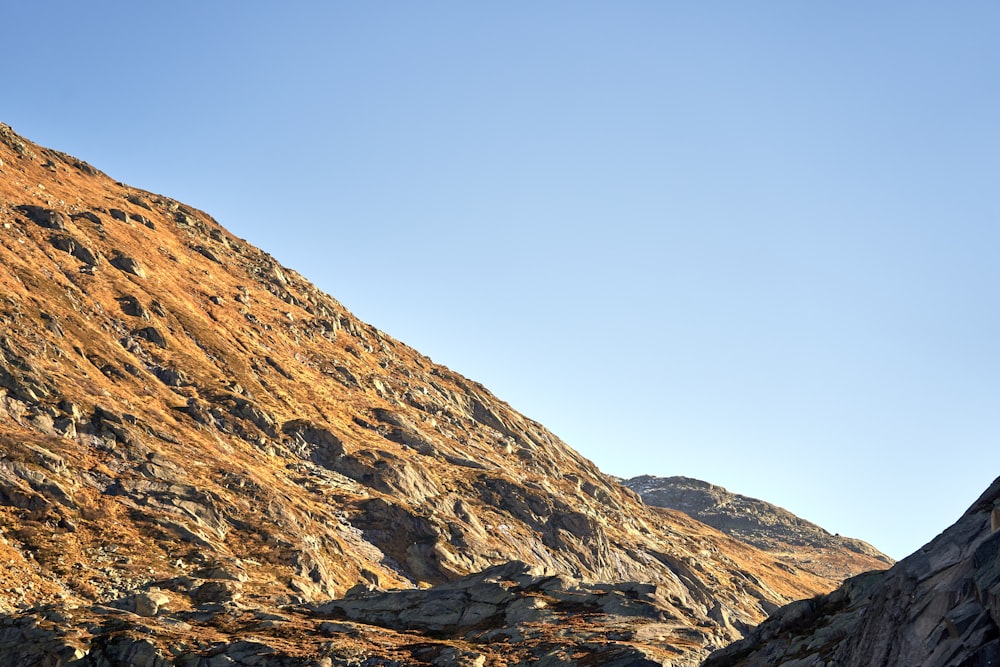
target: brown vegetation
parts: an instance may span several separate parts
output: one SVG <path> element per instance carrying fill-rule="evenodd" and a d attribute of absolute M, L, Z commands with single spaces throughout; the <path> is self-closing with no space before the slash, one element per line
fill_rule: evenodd
<path fill-rule="evenodd" d="M 210 216 L 172 200 L 123 185 L 75 158 L 31 144 L 0 125 L 0 543 L 3 583 L 0 651 L 24 665 L 43 654 L 59 665 L 88 654 L 123 664 L 195 664 L 221 654 L 237 664 L 431 664 L 511 664 L 565 656 L 564 664 L 652 658 L 688 665 L 763 619 L 777 605 L 830 590 L 838 581 L 789 568 L 777 558 L 675 512 L 650 508 L 542 427 L 474 384 L 356 318 L 297 274 L 220 227 Z M 332 599 L 398 589 L 441 591 L 480 571 L 514 561 L 530 569 L 511 587 L 522 614 L 512 621 L 498 605 L 475 626 L 433 630 L 405 625 L 391 610 L 326 620 L 319 606 Z M 653 585 L 629 594 L 606 590 L 625 581 Z M 636 630 L 624 634 L 615 629 L 624 617 Z M 544 589 L 544 580 L 558 574 L 561 585 Z"/>

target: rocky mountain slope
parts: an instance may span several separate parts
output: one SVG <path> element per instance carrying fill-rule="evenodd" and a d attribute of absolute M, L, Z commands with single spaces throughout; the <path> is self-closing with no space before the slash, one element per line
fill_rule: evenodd
<path fill-rule="evenodd" d="M 841 580 L 866 571 L 886 568 L 893 564 L 893 560 L 864 541 L 831 534 L 822 528 L 770 503 L 729 492 L 724 488 L 699 480 L 681 476 L 659 477 L 645 475 L 622 481 L 623 485 L 640 494 L 646 504 L 682 511 L 696 519 L 742 541 L 775 555 L 794 567 L 822 576 Z"/>
<path fill-rule="evenodd" d="M 12 665 L 315 665 L 696 664 L 711 650 L 731 642 L 781 604 L 831 590 L 837 582 L 802 570 L 677 512 L 649 507 L 539 425 L 473 383 L 352 316 L 342 305 L 192 207 L 116 182 L 82 160 L 32 144 L 0 124 L 0 568 L 0 663 Z"/>
<path fill-rule="evenodd" d="M 796 602 L 776 612 L 747 638 L 715 653 L 704 663 L 706 667 L 756 666 L 760 665 L 864 667 L 874 666 L 919 665 L 923 667 L 976 667 L 1000 664 L 1000 530 L 1000 477 L 957 522 L 918 551 L 886 571 L 858 575 L 830 594 Z"/>

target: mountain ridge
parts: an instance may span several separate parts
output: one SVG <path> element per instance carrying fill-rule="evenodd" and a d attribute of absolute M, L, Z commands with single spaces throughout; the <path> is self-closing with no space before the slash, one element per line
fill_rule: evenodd
<path fill-rule="evenodd" d="M 678 510 L 733 537 L 785 559 L 789 564 L 821 576 L 843 579 L 868 570 L 883 569 L 893 564 L 893 560 L 864 541 L 831 534 L 823 528 L 771 503 L 731 492 L 722 487 L 704 481 L 682 476 L 662 477 L 643 475 L 623 480 L 622 484 L 638 493 L 647 504 Z"/>
<path fill-rule="evenodd" d="M 166 197 L 125 185 L 77 158 L 33 144 L 0 124 L 0 324 L 0 544 L 7 586 L 0 600 L 0 652 L 13 664 L 211 665 L 454 664 L 615 664 L 695 664 L 710 651 L 738 638 L 780 604 L 831 590 L 837 581 L 807 572 L 790 573 L 782 561 L 675 511 L 650 507 L 540 425 L 470 381 L 351 315 L 340 303 L 198 210 Z"/>

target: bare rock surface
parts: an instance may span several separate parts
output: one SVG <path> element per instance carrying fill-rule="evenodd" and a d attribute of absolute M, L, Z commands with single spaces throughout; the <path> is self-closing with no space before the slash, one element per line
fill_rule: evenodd
<path fill-rule="evenodd" d="M 956 523 L 915 553 L 885 571 L 858 575 L 830 594 L 796 602 L 777 611 L 746 638 L 711 655 L 704 667 L 718 667 L 762 665 L 862 667 L 873 665 L 919 665 L 923 667 L 974 667 L 1000 664 L 1000 531 L 996 530 L 1000 511 L 1000 482 L 998 478 Z"/>

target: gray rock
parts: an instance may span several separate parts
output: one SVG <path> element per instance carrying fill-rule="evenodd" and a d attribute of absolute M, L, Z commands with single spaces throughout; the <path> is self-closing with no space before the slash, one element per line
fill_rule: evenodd
<path fill-rule="evenodd" d="M 745 638 L 712 654 L 704 663 L 705 667 L 749 666 L 763 664 L 788 665 L 810 665 L 822 662 L 840 667 L 865 667 L 872 664 L 940 667 L 1000 664 L 1000 542 L 1000 531 L 991 530 L 991 514 L 1000 504 L 1000 477 L 958 521 L 923 548 L 884 572 L 867 573 L 848 580 L 831 594 L 783 606 Z"/>
<path fill-rule="evenodd" d="M 129 194 L 126 198 L 129 202 L 140 207 L 151 211 L 152 209 L 148 202 L 143 198 L 136 194 Z"/>
<path fill-rule="evenodd" d="M 102 219 L 95 213 L 91 211 L 83 211 L 72 214 L 71 217 L 74 221 L 81 220 L 86 220 L 96 225 L 102 225 L 103 223 Z"/>
<path fill-rule="evenodd" d="M 52 236 L 49 240 L 54 247 L 75 257 L 86 264 L 92 266 L 96 266 L 99 262 L 99 257 L 97 253 L 85 246 L 76 239 L 68 235 L 62 234 Z"/>
<path fill-rule="evenodd" d="M 135 317 L 139 317 L 148 321 L 151 317 L 149 312 L 136 297 L 130 295 L 126 295 L 117 298 L 116 300 L 119 304 L 122 311 L 126 314 Z"/>
<path fill-rule="evenodd" d="M 167 386 L 176 387 L 187 386 L 190 382 L 186 374 L 182 371 L 177 369 L 155 366 L 150 369 L 157 378 Z"/>
<path fill-rule="evenodd" d="M 516 626 L 528 623 L 535 623 L 544 621 L 550 619 L 552 614 L 546 610 L 548 605 L 544 600 L 538 597 L 530 596 L 532 597 L 523 597 L 518 599 L 506 607 L 504 616 L 506 625 L 511 626 Z"/>
<path fill-rule="evenodd" d="M 125 636 L 117 636 L 108 641 L 105 646 L 97 651 L 98 655 L 94 656 L 92 651 L 91 657 L 102 657 L 112 665 L 121 665 L 131 667 L 171 667 L 171 660 L 162 654 L 155 644 L 145 639 L 136 639 Z"/>
<path fill-rule="evenodd" d="M 151 229 L 155 229 L 155 224 L 151 220 L 140 214 L 129 214 L 130 219 Z"/>
<path fill-rule="evenodd" d="M 206 258 L 213 262 L 221 264 L 222 263 L 218 256 L 210 249 L 202 245 L 197 245 L 193 247 L 194 250 Z"/>
<path fill-rule="evenodd" d="M 167 346 L 167 342 L 165 337 L 157 328 L 150 326 L 138 330 L 133 334 L 161 348 L 165 349 Z"/>
<path fill-rule="evenodd" d="M 134 259 L 124 254 L 118 253 L 110 262 L 114 267 L 122 271 L 136 276 L 142 278 L 146 278 L 146 273 L 138 262 Z"/>
<path fill-rule="evenodd" d="M 333 468 L 345 452 L 344 446 L 340 439 L 328 429 L 304 419 L 295 419 L 284 423 L 281 427 L 282 433 L 288 437 L 293 450 L 300 454 L 304 458 L 309 459 L 320 465 Z"/>
<path fill-rule="evenodd" d="M 242 597 L 242 587 L 239 582 L 224 580 L 210 580 L 202 584 L 190 592 L 192 599 L 198 602 L 227 602 L 234 601 Z"/>
<path fill-rule="evenodd" d="M 233 581 L 241 583 L 248 581 L 249 578 L 247 574 L 239 565 L 231 564 L 213 563 L 195 571 L 193 575 L 199 578 L 216 580 Z"/>
<path fill-rule="evenodd" d="M 443 667 L 483 667 L 486 663 L 486 656 L 475 652 L 462 650 L 452 647 L 446 647 L 433 661 L 432 665 Z"/>
<path fill-rule="evenodd" d="M 222 665 L 238 665 L 242 667 L 267 667 L 273 663 L 276 652 L 274 648 L 260 642 L 243 640 L 232 643 L 223 647 L 221 651 L 214 656 L 210 656 L 208 664 L 213 666 L 217 664 Z M 212 661 L 223 656 L 227 661 Z"/>
<path fill-rule="evenodd" d="M 353 635 L 357 635 L 358 632 L 355 626 L 349 624 L 326 621 L 321 623 L 320 623 L 317 629 L 319 633 L 328 636 L 333 636 L 342 634 Z"/>
<path fill-rule="evenodd" d="M 45 228 L 63 231 L 67 229 L 67 223 L 69 219 L 64 213 L 41 207 L 32 205 L 21 205 L 16 208 L 27 216 L 32 221 Z"/>
<path fill-rule="evenodd" d="M 169 596 L 164 593 L 159 591 L 153 590 L 137 594 L 131 598 L 128 608 L 139 616 L 152 617 L 157 615 L 162 607 L 169 604 L 170 600 Z"/>

